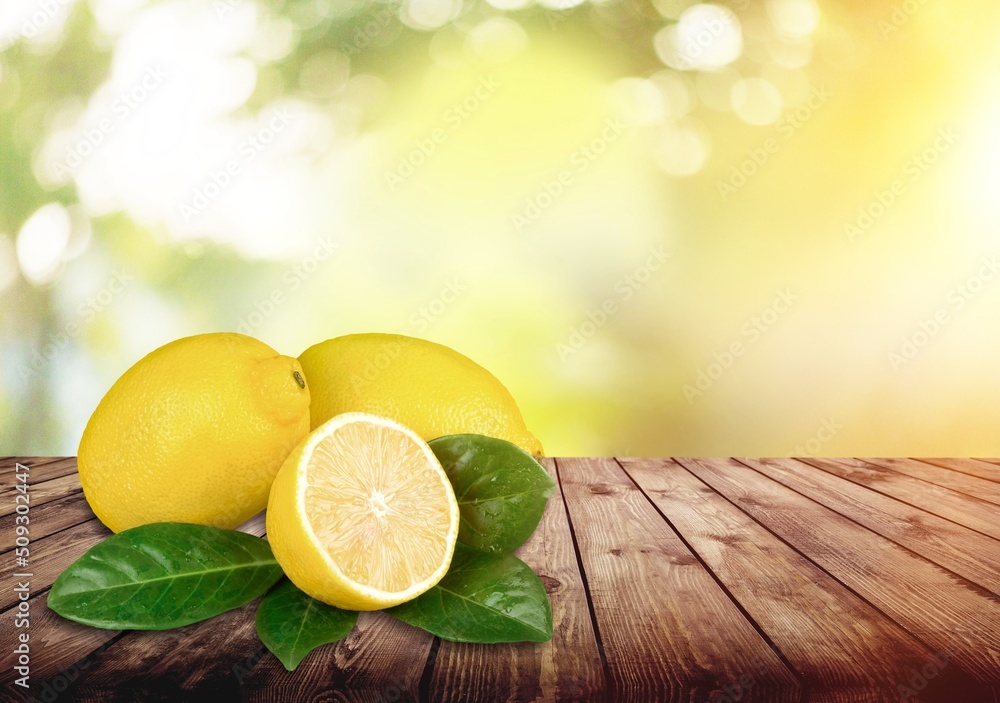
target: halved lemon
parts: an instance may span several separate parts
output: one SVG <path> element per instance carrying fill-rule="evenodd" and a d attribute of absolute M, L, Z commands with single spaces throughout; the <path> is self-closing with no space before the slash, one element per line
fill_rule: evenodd
<path fill-rule="evenodd" d="M 348 413 L 336 416 L 314 430 L 287 458 L 272 485 L 267 512 L 267 537 L 277 560 L 291 581 L 308 595 L 334 606 L 352 610 L 376 610 L 403 603 L 430 589 L 445 575 L 452 560 L 459 527 L 459 510 L 452 486 L 432 450 L 415 432 L 392 420 L 364 413 Z"/>

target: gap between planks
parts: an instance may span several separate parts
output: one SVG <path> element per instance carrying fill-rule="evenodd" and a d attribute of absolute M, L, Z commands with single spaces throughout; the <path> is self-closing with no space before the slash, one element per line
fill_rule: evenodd
<path fill-rule="evenodd" d="M 916 458 L 915 460 L 941 467 L 952 471 L 969 475 L 1000 483 L 1000 466 L 996 465 L 1000 460 L 993 459 L 989 460 L 974 458 L 967 458 L 958 457 L 954 458 Z"/>
<path fill-rule="evenodd" d="M 570 513 L 570 509 L 568 505 L 568 500 L 563 504 L 562 508 L 565 512 L 570 534 L 572 539 L 574 551 L 574 555 L 577 561 L 577 567 L 580 573 L 586 595 L 589 616 L 591 617 L 591 622 L 594 629 L 595 635 L 598 639 L 598 649 L 601 656 L 601 662 L 602 666 L 605 670 L 604 672 L 607 677 L 605 681 L 610 682 L 611 680 L 610 675 L 607 674 L 607 662 L 603 644 L 600 639 L 600 630 L 598 620 L 594 608 L 593 602 L 590 591 L 590 586 L 587 582 L 587 572 L 583 565 L 583 560 L 581 554 L 579 545 Z M 636 481 L 628 474 L 627 470 L 622 469 L 630 482 L 642 493 L 646 500 L 660 515 L 660 516 L 671 530 L 683 541 L 683 537 L 665 516 L 657 507 L 655 504 Z M 434 666 L 434 661 L 428 656 L 421 677 L 421 685 L 423 682 L 423 677 L 433 674 Z M 557 479 L 559 481 L 560 489 L 562 486 L 562 477 L 558 467 L 556 467 L 555 471 Z M 859 485 L 860 488 L 870 491 L 877 495 L 885 495 L 873 490 L 869 487 L 857 484 L 852 485 Z M 883 496 L 888 499 L 898 501 L 905 505 L 909 505 L 909 504 L 893 496 Z M 423 695 L 427 693 L 427 689 L 422 689 L 420 700 L 429 700 L 429 698 Z M 756 521 L 754 517 L 738 506 L 736 508 L 747 514 L 749 518 Z M 690 544 L 685 541 L 689 548 L 696 557 L 698 555 L 697 551 L 691 548 Z M 712 488 L 713 492 L 714 491 L 724 499 L 729 500 L 728 498 Z M 717 581 L 719 581 L 711 569 L 706 569 Z M 731 593 L 726 593 L 734 603 L 738 605 L 733 597 Z M 750 623 L 759 628 L 752 618 L 747 618 Z M 757 524 L 761 524 L 762 528 L 771 532 L 767 525 L 760 523 Z M 874 530 L 871 531 L 887 540 L 888 538 Z M 436 641 L 434 652 L 437 652 L 436 647 L 440 646 L 440 642 Z M 909 506 L 916 510 L 924 510 L 916 506 Z M 120 638 L 126 636 L 123 634 L 121 635 L 117 635 L 115 641 Z M 797 552 L 799 551 L 794 546 L 790 545 L 788 546 Z M 830 573 L 831 578 L 839 582 L 837 578 Z M 760 471 L 752 466 L 751 469 L 760 473 Z M 84 662 L 89 655 L 89 651 L 86 656 L 83 657 Z M 803 554 L 804 558 L 811 560 L 807 555 Z M 905 545 L 898 545 L 905 549 Z M 823 570 L 825 573 L 829 573 L 824 568 Z M 813 502 L 817 502 L 814 499 L 810 498 Z M 849 520 L 852 518 L 844 516 Z M 816 567 L 822 569 L 821 565 Z M 850 589 L 851 588 L 845 585 L 846 588 Z M 946 520 L 946 518 L 941 518 L 942 520 Z M 53 533 L 53 536 L 57 534 L 59 533 Z M 688 471 L 686 467 L 684 471 Z M 702 480 L 700 476 L 698 480 Z M 46 504 L 38 504 L 41 505 L 48 505 Z M 803 496 L 808 498 L 810 496 Z M 780 540 L 782 538 L 776 537 Z M 619 468 L 623 468 L 620 465 Z"/>
<path fill-rule="evenodd" d="M 841 515 L 847 519 L 996 594 L 1000 594 L 1000 541 L 893 497 L 852 482 L 833 473 L 819 470 L 816 464 L 830 460 L 814 460 L 810 463 L 800 459 L 745 459 L 741 463 L 805 497 Z"/>
<path fill-rule="evenodd" d="M 622 467 L 678 533 L 690 541 L 692 551 L 702 554 L 705 567 L 723 582 L 731 596 L 804 679 L 808 701 L 841 702 L 864 700 L 898 701 L 897 684 L 908 679 L 911 663 L 932 661 L 935 652 L 808 557 L 682 465 L 670 459 L 624 459 Z M 923 693 L 935 701 L 949 700 L 947 691 L 963 690 L 981 693 L 980 687 L 954 669 L 937 678 Z"/>
<path fill-rule="evenodd" d="M 12 495 L 17 489 L 16 470 L 16 464 L 21 464 L 28 467 L 28 482 L 29 490 L 35 486 L 54 479 L 63 477 L 76 473 L 76 457 L 60 457 L 40 460 L 36 462 L 25 460 L 10 463 L 0 469 L 0 497 Z"/>
<path fill-rule="evenodd" d="M 798 701 L 805 687 L 645 496 L 613 459 L 562 458 L 557 461 L 562 484 L 609 669 L 609 700 L 637 702 L 707 700 L 752 671 L 755 679 L 754 701 Z"/>
<path fill-rule="evenodd" d="M 943 466 L 919 460 L 902 458 L 865 458 L 858 459 L 873 466 L 888 470 L 914 478 L 924 482 L 948 489 L 976 499 L 987 501 L 1000 507 L 1000 483 L 968 474 L 955 471 Z"/>
<path fill-rule="evenodd" d="M 1000 690 L 1000 661 L 996 658 L 1000 648 L 1000 600 L 991 592 L 807 497 L 735 459 L 680 459 L 680 463 L 782 540 L 806 556 L 819 567 L 935 651 L 948 651 L 954 664 L 993 692 Z"/>
<path fill-rule="evenodd" d="M 771 637 L 753 616 L 749 613 L 744 605 L 735 595 L 731 589 L 719 576 L 685 535 L 650 496 L 647 491 L 631 474 L 619 458 L 613 459 L 625 474 L 687 548 L 695 557 L 706 571 L 730 599 L 740 612 L 803 687 L 802 696 L 803 701 L 808 699 L 808 687 L 802 675 L 776 644 Z M 673 462 L 680 468 L 686 471 L 683 467 Z"/>
<path fill-rule="evenodd" d="M 810 465 L 874 492 L 899 501 L 995 539 L 1000 539 L 1000 523 L 996 521 L 997 506 L 986 501 L 879 466 L 855 458 L 824 459 L 809 457 L 800 460 Z"/>

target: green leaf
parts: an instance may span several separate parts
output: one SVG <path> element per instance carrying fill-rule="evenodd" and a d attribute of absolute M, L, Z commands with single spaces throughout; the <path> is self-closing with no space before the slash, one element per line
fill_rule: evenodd
<path fill-rule="evenodd" d="M 534 531 L 543 514 L 547 500 L 554 492 L 554 481 L 535 459 L 515 445 L 502 440 L 475 434 L 448 435 L 428 443 L 449 477 L 459 502 L 460 520 L 459 541 L 475 548 L 492 552 L 510 552 L 523 544 Z"/>
<path fill-rule="evenodd" d="M 415 599 L 387 610 L 394 617 L 449 641 L 487 643 L 531 641 L 536 642 L 548 641 L 553 636 L 551 606 L 543 584 L 526 564 L 510 554 L 489 554 L 458 543 L 449 572 L 437 585 Z"/>
<path fill-rule="evenodd" d="M 285 579 L 262 599 L 256 615 L 256 627 L 259 637 L 267 647 L 283 664 L 288 671 L 293 671 L 307 654 L 319 646 L 339 640 L 347 636 L 355 626 L 358 616 L 357 612 L 339 609 L 312 598 L 300 590 L 290 581 Z"/>
<path fill-rule="evenodd" d="M 91 626 L 113 629 L 163 630 L 187 625 L 241 606 L 262 595 L 283 575 L 266 541 L 245 533 L 198 525 L 179 523 L 154 523 L 126 530 L 97 544 L 71 565 L 55 580 L 48 597 L 48 607 L 64 617 Z"/>

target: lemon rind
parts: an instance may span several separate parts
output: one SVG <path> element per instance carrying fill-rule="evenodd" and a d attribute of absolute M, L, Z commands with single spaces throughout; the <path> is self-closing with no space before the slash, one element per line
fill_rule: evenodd
<path fill-rule="evenodd" d="M 309 436 L 299 453 L 294 481 L 296 506 L 295 515 L 300 528 L 326 567 L 345 585 L 355 591 L 355 595 L 386 606 L 398 604 L 414 598 L 430 589 L 444 577 L 452 561 L 459 528 L 459 511 L 453 488 L 437 458 L 419 435 L 409 428 L 391 419 L 367 413 L 353 412 L 337 415 L 317 427 Z M 448 552 L 440 567 L 427 578 L 402 591 L 390 592 L 363 584 L 346 575 L 329 554 L 316 535 L 307 516 L 305 501 L 306 488 L 308 484 L 306 474 L 311 456 L 316 445 L 338 428 L 357 422 L 368 422 L 402 432 L 415 441 L 431 463 L 439 469 L 441 483 L 453 498 L 449 503 L 451 518 L 451 527 L 447 536 Z"/>

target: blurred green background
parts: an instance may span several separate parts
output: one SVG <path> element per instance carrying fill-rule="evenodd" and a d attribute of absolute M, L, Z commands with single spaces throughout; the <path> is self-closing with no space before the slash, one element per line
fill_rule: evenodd
<path fill-rule="evenodd" d="M 292 356 L 321 339 L 353 332 L 388 331 L 426 337 L 468 354 L 504 380 L 551 455 L 998 455 L 1000 252 L 1000 6 L 984 1 L 747 0 L 730 3 L 550 0 L 405 0 L 402 4 L 338 0 L 5 0 L 0 11 L 0 411 L 0 453 L 73 455 L 87 417 L 116 378 L 144 354 L 177 336 L 239 329 Z"/>

